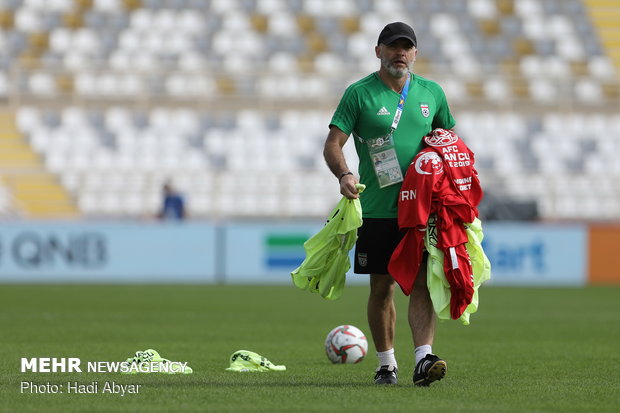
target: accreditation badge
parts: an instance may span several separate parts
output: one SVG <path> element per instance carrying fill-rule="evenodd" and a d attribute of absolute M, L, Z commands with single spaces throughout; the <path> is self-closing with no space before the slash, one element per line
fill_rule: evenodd
<path fill-rule="evenodd" d="M 393 142 L 393 135 L 391 133 L 387 135 L 366 141 L 373 166 L 380 188 L 383 188 L 403 181 L 403 175 L 397 157 L 396 151 Z"/>

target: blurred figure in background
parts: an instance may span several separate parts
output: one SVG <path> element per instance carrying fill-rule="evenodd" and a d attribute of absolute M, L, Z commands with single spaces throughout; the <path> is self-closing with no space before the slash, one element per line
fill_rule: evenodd
<path fill-rule="evenodd" d="M 166 182 L 163 187 L 163 196 L 164 194 L 162 209 L 158 215 L 159 218 L 163 220 L 182 220 L 186 218 L 185 205 L 183 196 L 173 188 L 170 182 Z"/>

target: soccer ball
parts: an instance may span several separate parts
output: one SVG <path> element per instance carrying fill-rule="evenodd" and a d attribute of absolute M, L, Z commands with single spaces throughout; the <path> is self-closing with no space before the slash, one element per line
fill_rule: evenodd
<path fill-rule="evenodd" d="M 330 331 L 325 340 L 325 348 L 327 356 L 332 363 L 337 364 L 347 364 L 358 363 L 364 359 L 368 349 L 368 344 L 364 333 L 356 327 L 351 325 L 341 325 Z"/>

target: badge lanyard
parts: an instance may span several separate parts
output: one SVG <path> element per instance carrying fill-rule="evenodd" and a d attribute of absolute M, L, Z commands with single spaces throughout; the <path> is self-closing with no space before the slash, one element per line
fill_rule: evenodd
<path fill-rule="evenodd" d="M 399 101 L 390 131 L 387 135 L 365 141 L 368 145 L 371 160 L 377 177 L 379 182 L 379 187 L 383 188 L 403 181 L 403 175 L 398 161 L 393 139 L 393 133 L 398 127 L 408 93 L 411 74 L 409 73 L 400 95 Z"/>
<path fill-rule="evenodd" d="M 393 122 L 391 126 L 391 134 L 395 131 L 400 121 L 406 99 L 408 95 L 408 91 L 410 83 L 410 78 L 411 76 L 409 72 L 406 81 L 401 92 L 401 93 L 395 116 Z"/>

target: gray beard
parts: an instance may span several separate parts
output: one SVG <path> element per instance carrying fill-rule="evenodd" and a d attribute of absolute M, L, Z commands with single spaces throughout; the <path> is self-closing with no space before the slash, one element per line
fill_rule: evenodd
<path fill-rule="evenodd" d="M 399 69 L 393 66 L 391 62 L 385 58 L 381 58 L 381 63 L 382 65 L 392 77 L 397 78 L 401 78 L 407 75 L 411 69 L 411 65 L 408 65 L 408 67 L 403 69 Z"/>

